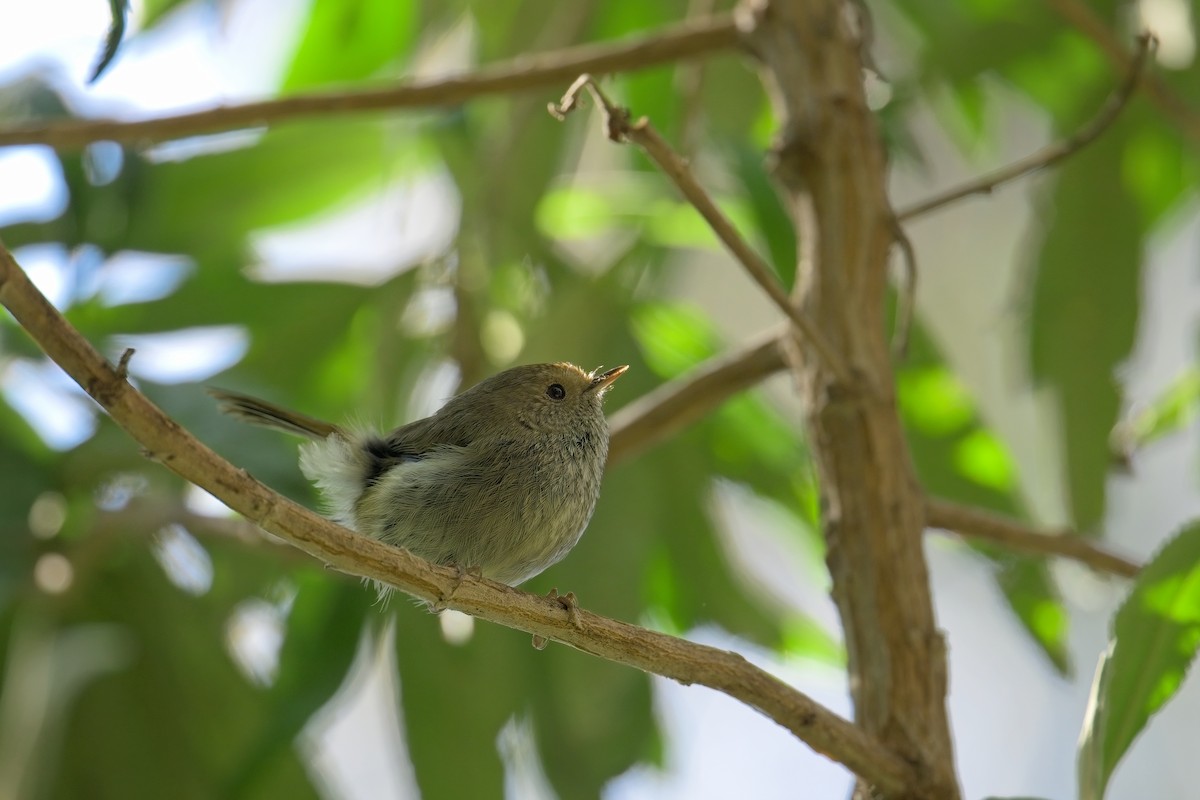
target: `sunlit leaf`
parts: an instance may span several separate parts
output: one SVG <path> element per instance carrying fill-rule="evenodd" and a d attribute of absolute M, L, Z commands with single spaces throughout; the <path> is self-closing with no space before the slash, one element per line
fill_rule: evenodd
<path fill-rule="evenodd" d="M 150 29 L 163 19 L 168 13 L 178 7 L 186 4 L 189 0 L 142 0 L 141 5 L 142 10 L 141 23 L 143 29 Z"/>
<path fill-rule="evenodd" d="M 1114 619 L 1109 649 L 1100 659 L 1081 740 L 1078 767 L 1081 800 L 1101 800 L 1114 770 L 1148 720 L 1177 692 L 1200 647 L 1200 524 L 1193 523 L 1175 535 L 1143 569 Z"/>
<path fill-rule="evenodd" d="M 652 369 L 665 378 L 674 378 L 716 353 L 717 343 L 711 324 L 698 308 L 678 305 L 654 304 L 640 307 L 633 319 L 633 328 L 644 356 Z"/>
<path fill-rule="evenodd" d="M 651 241 L 664 246 L 683 247 L 692 247 L 716 250 L 724 247 L 709 225 L 691 204 L 678 202 L 661 201 L 647 210 L 647 231 Z M 732 200 L 718 200 L 719 208 L 736 229 L 745 236 L 753 229 L 752 213 L 744 203 Z"/>
<path fill-rule="evenodd" d="M 281 88 L 286 92 L 334 83 L 342 83 L 374 77 L 386 66 L 397 63 L 409 50 L 418 32 L 418 3 L 408 0 L 317 0 L 312 4 L 305 29 Z"/>
<path fill-rule="evenodd" d="M 784 624 L 781 652 L 788 655 L 805 657 L 837 667 L 844 667 L 846 663 L 846 653 L 841 641 L 833 637 L 830 633 L 810 619 L 802 617 L 794 617 Z"/>
<path fill-rule="evenodd" d="M 975 418 L 974 406 L 963 384 L 946 367 L 933 366 L 926 368 L 907 368 L 897 374 L 897 391 L 899 402 L 910 425 L 931 436 L 945 436 L 962 432 Z"/>
<path fill-rule="evenodd" d="M 604 233 L 613 227 L 615 210 L 609 194 L 573 187 L 550 190 L 543 197 L 537 209 L 537 220 L 540 230 L 546 235 L 562 239 L 580 239 Z"/>
<path fill-rule="evenodd" d="M 1013 489 L 1013 480 L 1014 466 L 1003 444 L 994 436 L 982 429 L 978 429 L 959 439 L 955 446 L 955 464 L 962 475 L 980 484 L 1003 492 Z"/>
<path fill-rule="evenodd" d="M 1072 668 L 1068 644 L 1069 618 L 1058 589 L 1044 560 L 1022 557 L 993 554 L 998 566 L 997 581 L 1012 609 L 1057 670 L 1064 675 L 1070 675 Z"/>

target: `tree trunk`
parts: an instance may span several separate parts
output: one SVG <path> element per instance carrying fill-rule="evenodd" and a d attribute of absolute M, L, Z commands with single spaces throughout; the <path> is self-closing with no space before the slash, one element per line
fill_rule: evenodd
<path fill-rule="evenodd" d="M 791 209 L 801 248 L 795 299 L 849 369 L 850 380 L 839 379 L 802 338 L 795 341 L 793 370 L 806 402 L 808 430 L 820 480 L 823 522 L 835 598 L 845 633 L 856 722 L 920 768 L 925 781 L 904 796 L 932 800 L 956 800 L 959 796 L 945 702 L 947 679 L 944 639 L 936 626 L 923 550 L 924 505 L 896 408 L 886 322 L 887 263 L 895 225 L 886 192 L 886 160 L 876 122 L 865 101 L 858 4 L 838 0 L 746 0 L 738 11 L 738 23 L 761 69 L 782 127 L 774 148 L 775 171 Z M 864 800 L 881 795 L 860 781 L 854 796 Z"/>

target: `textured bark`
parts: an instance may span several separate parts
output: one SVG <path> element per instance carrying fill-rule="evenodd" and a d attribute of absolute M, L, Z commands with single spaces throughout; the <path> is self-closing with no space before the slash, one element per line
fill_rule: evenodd
<path fill-rule="evenodd" d="M 900 794 L 889 793 L 860 780 L 855 797 L 898 797 L 955 800 L 959 796 L 945 702 L 947 680 L 944 640 L 935 623 L 922 541 L 926 513 L 895 404 L 885 313 L 888 255 L 895 227 L 886 192 L 886 161 L 875 119 L 865 103 L 860 41 L 854 3 L 829 0 L 747 0 L 739 10 L 738 23 L 760 65 L 782 128 L 773 154 L 776 174 L 790 205 L 801 245 L 795 300 L 850 369 L 851 380 L 839 380 L 800 338 L 793 343 L 793 368 L 806 403 L 810 441 L 820 477 L 823 521 L 834 593 L 845 633 L 857 723 L 916 765 L 923 781 Z"/>

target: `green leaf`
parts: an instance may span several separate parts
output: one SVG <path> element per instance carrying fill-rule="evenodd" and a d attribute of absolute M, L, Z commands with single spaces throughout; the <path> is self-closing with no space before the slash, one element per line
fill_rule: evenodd
<path fill-rule="evenodd" d="M 934 437 L 950 436 L 962 432 L 973 425 L 976 415 L 974 404 L 963 384 L 943 365 L 923 367 L 905 367 L 897 375 L 897 391 L 899 403 L 905 413 L 905 421 L 923 434 Z"/>
<path fill-rule="evenodd" d="M 1000 567 L 997 580 L 1011 608 L 1060 674 L 1069 676 L 1072 670 L 1068 645 L 1069 617 L 1045 560 L 1001 553 L 993 551 L 991 555 Z"/>
<path fill-rule="evenodd" d="M 1137 577 L 1129 596 L 1115 615 L 1109 649 L 1100 659 L 1084 726 L 1078 761 L 1078 775 L 1081 800 L 1103 799 L 1112 772 L 1149 719 L 1177 692 L 1200 647 L 1200 523 L 1193 522 L 1171 539 Z"/>
<path fill-rule="evenodd" d="M 1066 162 L 1047 202 L 1051 210 L 1037 257 L 1031 307 L 1030 349 L 1033 375 L 1039 384 L 1051 390 L 1062 425 L 1070 506 L 1075 525 L 1081 531 L 1093 530 L 1102 518 L 1105 505 L 1105 483 L 1111 461 L 1108 442 L 1120 405 L 1114 371 L 1131 351 L 1138 315 L 1143 245 L 1139 209 L 1122 181 L 1119 167 L 1124 141 L 1116 130 Z"/>
<path fill-rule="evenodd" d="M 643 305 L 637 308 L 631 320 L 634 333 L 647 363 L 657 374 L 666 379 L 675 379 L 715 354 L 719 345 L 713 325 L 697 307 L 678 304 L 656 303 Z"/>
<path fill-rule="evenodd" d="M 169 12 L 191 0 L 142 0 L 142 11 L 141 24 L 143 30 L 148 30 L 161 21 Z"/>
<path fill-rule="evenodd" d="M 574 186 L 551 188 L 544 193 L 537 207 L 536 219 L 539 230 L 543 235 L 563 240 L 581 240 L 609 232 L 616 226 L 613 192 L 602 192 Z"/>
<path fill-rule="evenodd" d="M 538 230 L 544 237 L 562 240 L 580 240 L 623 231 L 636 231 L 646 226 L 651 207 L 661 208 L 664 188 L 656 182 L 628 172 L 618 180 L 607 183 L 601 188 L 587 186 L 569 185 L 548 188 L 541 196 L 535 214 Z"/>
<path fill-rule="evenodd" d="M 115 57 L 126 28 L 129 10 L 129 0 L 109 0 L 111 19 L 110 25 L 100 54 L 87 79 L 88 84 L 94 83 L 103 73 Z"/>
<path fill-rule="evenodd" d="M 662 200 L 647 209 L 645 219 L 648 241 L 666 247 L 707 249 L 724 252 L 724 246 L 713 231 L 711 227 L 689 202 Z M 733 226 L 745 238 L 753 238 L 754 223 L 751 211 L 744 202 L 730 198 L 715 198 L 717 205 Z"/>
<path fill-rule="evenodd" d="M 321 85 L 343 83 L 374 77 L 385 67 L 396 63 L 408 53 L 420 29 L 418 21 L 418 4 L 410 0 L 315 0 L 310 10 L 306 27 L 281 88 L 286 93 Z"/>
<path fill-rule="evenodd" d="M 790 291 L 794 283 L 797 260 L 796 234 L 790 216 L 781 201 L 774 183 L 766 173 L 762 151 L 735 140 L 729 140 L 721 150 L 730 160 L 750 206 L 751 220 L 757 233 L 757 238 L 766 242 L 770 255 L 770 260 L 785 287 Z"/>

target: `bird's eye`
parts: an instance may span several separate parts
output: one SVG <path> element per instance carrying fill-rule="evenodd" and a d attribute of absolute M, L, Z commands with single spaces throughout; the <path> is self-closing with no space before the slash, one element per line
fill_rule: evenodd
<path fill-rule="evenodd" d="M 566 396 L 566 392 L 564 388 L 561 384 L 556 383 L 551 385 L 546 389 L 546 394 L 553 400 L 558 401 L 564 399 Z"/>

